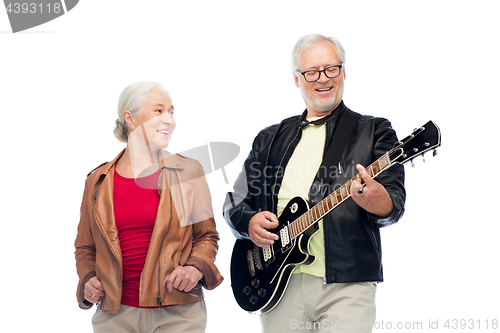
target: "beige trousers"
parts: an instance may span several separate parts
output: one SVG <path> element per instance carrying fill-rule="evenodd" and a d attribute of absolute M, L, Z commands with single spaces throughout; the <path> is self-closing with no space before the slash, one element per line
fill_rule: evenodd
<path fill-rule="evenodd" d="M 367 333 L 371 332 L 375 319 L 375 302 L 376 286 L 373 282 L 353 283 L 343 283 L 323 284 L 323 279 L 306 274 L 292 274 L 289 284 L 282 299 L 274 309 L 267 313 L 261 315 L 262 328 L 264 333 L 279 332 L 319 332 L 334 332 Z"/>
<path fill-rule="evenodd" d="M 152 309 L 146 309 L 131 307 L 123 305 L 120 306 L 118 313 L 103 313 L 98 309 L 92 319 L 93 328 L 95 333 L 148 333 L 181 332 L 196 333 L 205 332 L 207 315 L 205 303 L 203 300 L 195 303 Z"/>

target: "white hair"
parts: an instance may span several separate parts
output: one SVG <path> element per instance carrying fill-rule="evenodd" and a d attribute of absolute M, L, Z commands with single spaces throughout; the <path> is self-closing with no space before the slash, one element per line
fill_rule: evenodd
<path fill-rule="evenodd" d="M 293 71 L 298 70 L 300 66 L 300 55 L 307 50 L 312 47 L 317 43 L 325 40 L 331 42 L 334 46 L 336 48 L 337 54 L 341 63 L 345 63 L 346 60 L 345 51 L 343 47 L 339 41 L 335 38 L 331 37 L 327 37 L 323 35 L 319 34 L 309 34 L 299 39 L 295 45 L 292 51 L 291 62 L 291 66 Z"/>
<path fill-rule="evenodd" d="M 114 135 L 119 141 L 127 143 L 128 139 L 128 127 L 124 119 L 123 113 L 125 110 L 129 110 L 136 117 L 144 104 L 149 93 L 153 91 L 160 91 L 166 93 L 170 98 L 170 95 L 160 83 L 149 81 L 141 81 L 129 85 L 121 92 L 118 103 L 118 118 L 115 122 L 116 125 L 114 131 Z"/>

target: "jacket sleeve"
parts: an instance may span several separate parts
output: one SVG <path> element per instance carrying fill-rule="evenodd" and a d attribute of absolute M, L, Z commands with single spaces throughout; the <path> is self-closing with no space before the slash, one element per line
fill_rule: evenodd
<path fill-rule="evenodd" d="M 244 163 L 242 170 L 237 178 L 233 188 L 233 192 L 227 192 L 223 208 L 223 215 L 226 222 L 227 222 L 236 238 L 241 239 L 250 239 L 248 232 L 249 222 L 252 217 L 261 210 L 256 201 L 256 197 L 260 195 L 264 190 L 262 181 L 262 177 L 264 173 L 261 166 L 262 164 L 259 160 L 261 149 L 261 145 L 266 129 L 265 129 L 258 134 L 253 143 L 252 148 Z"/>
<path fill-rule="evenodd" d="M 392 211 L 387 217 L 381 218 L 370 213 L 371 221 L 380 227 L 384 227 L 396 223 L 402 216 L 404 212 L 405 199 L 406 195 L 404 184 L 404 166 L 399 164 L 395 164 L 378 176 L 376 180 L 385 187 L 393 202 L 394 207 Z M 396 133 L 387 119 L 377 118 L 377 123 L 374 134 L 375 136 L 374 155 L 375 159 L 378 159 L 388 151 L 392 149 L 394 145 L 398 140 Z"/>
<path fill-rule="evenodd" d="M 77 236 L 75 242 L 75 250 L 76 268 L 79 279 L 77 290 L 77 300 L 80 308 L 85 309 L 90 309 L 94 304 L 84 299 L 84 287 L 86 282 L 91 278 L 96 275 L 95 268 L 96 250 L 90 226 L 90 220 L 92 216 L 89 200 L 92 195 L 91 195 L 89 187 L 91 183 L 89 178 L 87 178 L 86 184 L 82 201 L 80 215 L 80 221 L 78 227 Z"/>
<path fill-rule="evenodd" d="M 195 267 L 204 273 L 203 282 L 204 287 L 209 290 L 213 289 L 219 285 L 223 280 L 222 276 L 214 263 L 218 249 L 219 236 L 216 228 L 216 224 L 213 215 L 211 197 L 208 185 L 201 166 L 197 164 L 198 167 L 196 171 L 199 175 L 195 177 L 194 184 L 195 198 L 194 203 L 197 207 L 193 207 L 191 214 L 191 220 L 196 222 L 192 224 L 193 230 L 193 245 L 191 254 L 186 263 L 186 265 Z"/>

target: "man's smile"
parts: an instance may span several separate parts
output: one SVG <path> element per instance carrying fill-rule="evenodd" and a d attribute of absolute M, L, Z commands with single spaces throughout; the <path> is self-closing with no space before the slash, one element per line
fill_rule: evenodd
<path fill-rule="evenodd" d="M 318 88 L 314 90 L 318 92 L 321 94 L 327 93 L 331 91 L 334 88 L 332 87 L 329 87 L 325 88 Z"/>

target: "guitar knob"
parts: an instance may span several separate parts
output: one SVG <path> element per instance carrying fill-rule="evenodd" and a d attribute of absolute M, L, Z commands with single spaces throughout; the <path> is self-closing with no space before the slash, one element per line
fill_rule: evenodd
<path fill-rule="evenodd" d="M 243 289 L 243 293 L 247 295 L 250 295 L 251 291 L 251 287 L 249 286 L 245 286 Z"/>
<path fill-rule="evenodd" d="M 251 285 L 256 288 L 258 288 L 260 284 L 260 281 L 257 279 L 255 279 L 251 281 Z"/>
<path fill-rule="evenodd" d="M 265 296 L 267 292 L 266 289 L 262 288 L 258 291 L 258 295 L 262 297 L 266 297 Z"/>
<path fill-rule="evenodd" d="M 258 299 L 256 296 L 253 295 L 249 298 L 249 302 L 254 305 L 257 303 Z"/>

